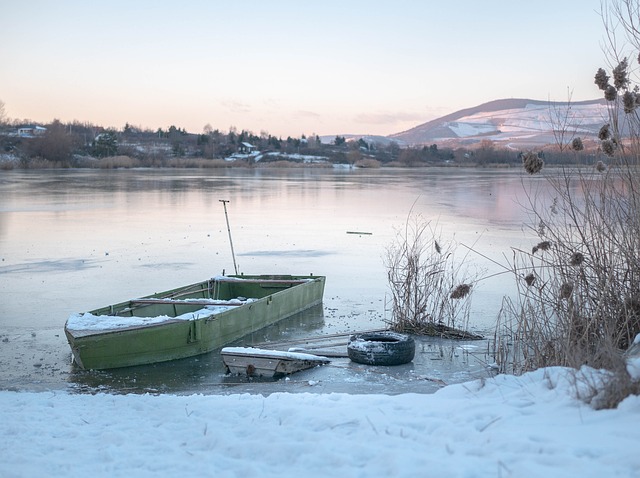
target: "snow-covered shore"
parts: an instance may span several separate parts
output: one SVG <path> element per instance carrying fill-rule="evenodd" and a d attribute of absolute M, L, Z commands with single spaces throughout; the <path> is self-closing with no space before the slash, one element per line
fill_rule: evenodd
<path fill-rule="evenodd" d="M 80 395 L 61 392 L 0 392 L 0 477 L 60 476 L 127 477 L 165 476 L 266 477 L 332 476 L 537 477 L 640 477 L 640 396 L 630 396 L 617 409 L 597 411 L 575 398 L 575 384 L 567 368 L 542 369 L 519 377 L 503 376 L 445 387 L 434 394 L 373 395 L 276 393 L 265 397 L 258 395 Z"/>

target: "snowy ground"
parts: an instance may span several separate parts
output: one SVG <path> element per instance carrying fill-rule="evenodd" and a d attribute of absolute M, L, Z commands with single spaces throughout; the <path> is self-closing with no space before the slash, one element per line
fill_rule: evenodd
<path fill-rule="evenodd" d="M 628 397 L 617 409 L 596 411 L 576 398 L 573 376 L 566 368 L 543 369 L 519 377 L 503 376 L 444 387 L 434 394 L 371 395 L 274 393 L 266 397 L 259 395 L 76 395 L 63 392 L 0 392 L 0 477 L 64 476 L 126 477 L 167 476 L 263 477 L 314 476 L 367 477 L 386 476 L 483 477 L 640 477 L 640 396 Z"/>

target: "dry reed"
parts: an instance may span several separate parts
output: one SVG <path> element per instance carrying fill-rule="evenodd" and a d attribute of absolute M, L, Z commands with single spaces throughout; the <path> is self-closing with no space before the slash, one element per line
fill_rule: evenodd
<path fill-rule="evenodd" d="M 475 282 L 464 263 L 455 261 L 455 244 L 443 242 L 435 233 L 430 224 L 421 217 L 409 215 L 404 230 L 398 231 L 394 242 L 387 247 L 385 260 L 392 299 L 392 318 L 388 323 L 393 330 L 424 335 L 431 335 L 455 338 L 480 338 L 465 330 L 468 326 L 472 292 Z"/>
<path fill-rule="evenodd" d="M 635 169 L 613 168 L 604 173 L 566 170 L 548 178 L 556 196 L 553 209 L 540 207 L 540 198 L 530 198 L 531 210 L 535 224 L 543 223 L 545 228 L 534 228 L 543 240 L 533 247 L 531 253 L 515 250 L 511 268 L 514 276 L 522 278 L 519 271 L 529 270 L 514 300 L 505 299 L 496 334 L 496 357 L 502 370 L 519 373 L 545 366 L 561 365 L 577 368 L 585 364 L 610 370 L 624 370 L 622 352 L 640 331 L 640 218 L 638 206 L 640 181 Z M 553 244 L 553 247 L 539 247 L 544 243 Z M 535 253 L 544 249 L 545 255 Z"/>

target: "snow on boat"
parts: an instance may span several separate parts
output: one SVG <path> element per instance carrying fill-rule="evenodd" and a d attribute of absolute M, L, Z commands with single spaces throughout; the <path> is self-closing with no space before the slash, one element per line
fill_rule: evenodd
<path fill-rule="evenodd" d="M 246 347 L 226 347 L 220 350 L 227 373 L 245 375 L 252 377 L 277 377 L 329 363 L 328 358 L 306 353 L 288 352 Z"/>
<path fill-rule="evenodd" d="M 322 303 L 325 276 L 255 275 L 218 276 L 205 281 L 86 312 L 70 315 L 64 329 L 75 361 L 82 369 L 106 369 L 154 363 L 189 357 L 210 352 L 253 332 L 291 316 L 308 308 Z"/>

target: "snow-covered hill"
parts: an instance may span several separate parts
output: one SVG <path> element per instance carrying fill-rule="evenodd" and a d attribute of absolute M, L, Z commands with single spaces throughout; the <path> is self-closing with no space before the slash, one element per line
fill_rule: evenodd
<path fill-rule="evenodd" d="M 389 138 L 404 143 L 415 145 L 423 144 L 444 143 L 463 145 L 470 145 L 486 140 L 513 146 L 538 146 L 554 143 L 553 129 L 557 130 L 562 123 L 566 124 L 564 129 L 571 134 L 576 134 L 585 138 L 595 137 L 601 126 L 606 122 L 607 113 L 605 99 L 576 102 L 554 102 L 523 99 L 502 99 L 483 104 L 473 108 L 464 109 L 454 113 L 420 125 L 406 131 L 388 136 Z"/>

